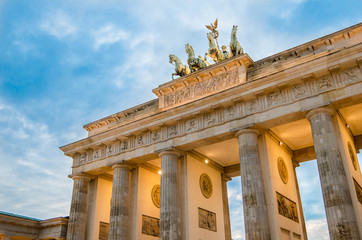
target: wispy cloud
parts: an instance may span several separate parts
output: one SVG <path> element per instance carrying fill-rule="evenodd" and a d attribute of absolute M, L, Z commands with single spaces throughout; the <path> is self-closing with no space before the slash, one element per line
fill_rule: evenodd
<path fill-rule="evenodd" d="M 50 133 L 47 126 L 43 124 L 35 122 L 28 118 L 8 104 L 2 103 L 0 98 L 0 122 L 1 126 L 0 133 L 0 176 L 1 180 L 0 191 L 0 202 L 2 210 L 42 218 L 50 218 L 55 216 L 68 215 L 71 190 L 71 181 L 66 177 L 69 172 L 70 162 L 64 162 L 62 155 L 57 148 L 59 144 L 57 137 Z M 63 206 L 63 208 L 54 209 L 54 206 Z"/>
<path fill-rule="evenodd" d="M 58 38 L 62 38 L 76 33 L 78 29 L 71 17 L 66 13 L 62 11 L 58 10 L 51 17 L 50 15 L 45 18 L 40 24 L 40 28 L 49 34 L 53 36 Z"/>
<path fill-rule="evenodd" d="M 129 35 L 126 31 L 120 28 L 118 28 L 112 24 L 107 24 L 99 29 L 99 30 L 93 32 L 94 41 L 95 43 L 94 45 L 96 49 L 97 49 L 103 45 L 109 44 L 113 44 L 118 42 L 123 41 L 128 39 Z"/>

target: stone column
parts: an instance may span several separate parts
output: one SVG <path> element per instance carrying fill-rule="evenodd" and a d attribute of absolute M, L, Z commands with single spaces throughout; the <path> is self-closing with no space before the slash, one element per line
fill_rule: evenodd
<path fill-rule="evenodd" d="M 303 239 L 306 240 L 308 240 L 306 228 L 304 214 L 301 199 L 299 187 L 298 181 L 296 173 L 296 167 L 298 167 L 300 166 L 298 162 L 297 162 L 293 159 L 292 158 L 293 170 L 294 176 L 296 189 L 298 198 L 298 202 L 300 214 L 301 223 L 304 237 Z"/>
<path fill-rule="evenodd" d="M 87 199 L 88 190 L 88 186 L 90 178 L 84 175 L 77 175 L 72 178 L 74 182 L 73 186 L 73 190 L 72 199 L 69 218 L 67 233 L 67 240 L 85 240 L 86 221 Z"/>
<path fill-rule="evenodd" d="M 228 199 L 227 186 L 227 182 L 231 180 L 231 178 L 224 176 L 222 176 L 222 192 L 223 206 L 224 222 L 225 240 L 231 240 L 231 230 L 230 219 L 229 206 Z"/>
<path fill-rule="evenodd" d="M 130 198 L 129 194 L 130 190 L 129 188 L 130 184 L 130 172 L 131 168 L 129 165 L 121 164 L 117 164 L 112 167 L 114 172 L 113 179 L 112 191 L 111 210 L 110 214 L 109 235 L 109 240 L 129 240 L 130 232 L 129 234 L 130 211 L 130 205 L 129 200 Z"/>
<path fill-rule="evenodd" d="M 330 237 L 331 240 L 350 239 L 361 239 L 359 234 L 354 211 L 352 204 L 351 195 L 347 184 L 347 180 L 344 168 L 332 119 L 332 111 L 328 108 L 319 108 L 308 112 L 306 116 L 309 120 L 311 125 L 315 150 L 316 154 L 324 202 L 328 225 Z"/>
<path fill-rule="evenodd" d="M 260 159 L 259 160 L 257 140 L 259 132 L 255 129 L 245 129 L 237 132 L 236 136 L 239 142 L 240 169 L 241 177 L 243 200 L 244 215 L 246 239 L 249 240 L 268 240 L 271 238 L 270 234 L 265 194 Z"/>
<path fill-rule="evenodd" d="M 178 189 L 178 159 L 181 155 L 177 152 L 173 151 L 167 151 L 160 153 L 161 161 L 161 189 L 160 212 L 160 240 L 179 240 L 180 238 L 179 220 Z"/>

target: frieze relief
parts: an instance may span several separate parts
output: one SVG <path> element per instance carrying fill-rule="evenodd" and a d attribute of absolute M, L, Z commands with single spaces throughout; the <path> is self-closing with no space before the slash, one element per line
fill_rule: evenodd
<path fill-rule="evenodd" d="M 188 102 L 188 101 L 197 99 L 228 88 L 235 86 L 241 82 L 238 75 L 238 69 L 233 71 L 227 72 L 215 77 L 205 81 L 197 83 L 184 89 L 179 90 L 164 96 L 164 108 L 172 107 L 173 106 Z"/>
<path fill-rule="evenodd" d="M 149 217 L 151 216 L 142 215 L 142 234 L 158 237 L 160 236 L 159 230 L 160 226 L 160 220 L 157 218 Z"/>
<path fill-rule="evenodd" d="M 216 217 L 216 213 L 200 208 L 198 208 L 199 218 L 199 228 L 208 229 L 206 230 L 217 232 Z"/>
<path fill-rule="evenodd" d="M 355 190 L 356 192 L 357 199 L 361 205 L 362 203 L 362 188 L 354 178 L 353 178 Z"/>
<path fill-rule="evenodd" d="M 319 93 L 332 90 L 348 84 L 362 80 L 362 76 L 358 67 L 354 67 L 342 71 L 338 70 L 333 70 L 330 74 L 317 78 L 310 79 L 306 82 L 285 87 L 274 91 L 259 95 L 254 98 L 243 101 L 239 101 L 231 105 L 225 107 L 221 106 L 208 112 L 197 114 L 193 119 L 178 120 L 174 125 L 164 125 L 153 131 L 145 132 L 144 134 L 135 136 L 131 134 L 125 139 L 109 146 L 105 145 L 102 151 L 100 148 L 76 154 L 76 165 L 82 165 L 106 157 L 118 154 L 151 144 L 177 137 L 224 123 L 233 119 L 242 118 L 260 111 L 280 106 L 282 104 L 286 104 L 290 102 L 312 96 Z M 211 84 L 211 82 L 206 86 L 207 91 L 213 91 L 221 87 L 230 86 L 225 83 L 234 84 L 236 80 L 232 80 L 236 72 L 229 72 L 225 73 L 229 79 L 221 81 L 222 77 L 217 77 L 209 80 L 215 82 Z M 195 93 L 191 90 L 191 95 Z M 188 96 L 186 93 L 182 96 Z M 197 84 L 191 87 L 194 88 Z M 169 97 L 172 95 L 166 95 Z"/>
<path fill-rule="evenodd" d="M 296 203 L 283 195 L 277 192 L 276 193 L 277 197 L 278 209 L 279 214 L 292 220 L 298 223 L 299 223 L 297 208 L 297 207 Z"/>

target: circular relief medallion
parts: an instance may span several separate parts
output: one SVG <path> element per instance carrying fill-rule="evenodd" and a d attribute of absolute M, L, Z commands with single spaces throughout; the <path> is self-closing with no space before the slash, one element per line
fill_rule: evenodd
<path fill-rule="evenodd" d="M 160 185 L 156 185 L 152 188 L 151 197 L 153 202 L 156 207 L 160 208 Z"/>
<path fill-rule="evenodd" d="M 354 169 L 357 170 L 357 162 L 356 158 L 355 153 L 352 146 L 350 142 L 348 142 L 348 148 L 350 156 Z"/>
<path fill-rule="evenodd" d="M 288 172 L 286 164 L 282 157 L 279 157 L 277 161 L 278 169 L 279 174 L 282 180 L 286 185 L 288 181 Z"/>
<path fill-rule="evenodd" d="M 213 188 L 211 180 L 209 176 L 205 173 L 203 173 L 200 177 L 200 188 L 202 193 L 205 197 L 206 198 L 210 198 L 213 192 Z"/>

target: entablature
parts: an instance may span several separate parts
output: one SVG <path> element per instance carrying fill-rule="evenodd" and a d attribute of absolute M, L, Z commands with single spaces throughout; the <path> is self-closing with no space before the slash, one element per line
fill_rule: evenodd
<path fill-rule="evenodd" d="M 346 97 L 361 94 L 362 82 L 361 62 L 362 56 L 362 44 L 333 53 L 333 61 L 327 56 L 283 72 L 266 77 L 259 81 L 251 81 L 196 101 L 164 111 L 137 121 L 93 136 L 61 148 L 66 154 L 74 158 L 74 170 L 80 169 L 84 171 L 92 168 L 91 164 L 95 163 L 94 168 L 121 160 L 145 161 L 156 157 L 155 151 L 163 148 L 172 146 L 193 145 L 204 138 L 207 143 L 209 136 L 202 131 L 213 134 L 215 138 L 228 138 L 233 135 L 229 131 L 234 127 L 240 127 L 267 121 L 289 113 L 306 111 Z M 321 70 L 326 75 L 320 75 Z M 352 59 L 350 54 L 357 58 Z M 349 92 L 345 96 L 343 92 Z"/>

